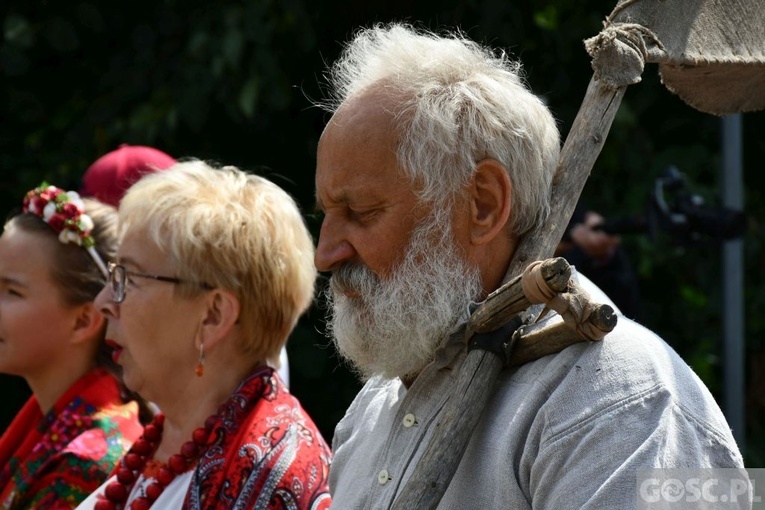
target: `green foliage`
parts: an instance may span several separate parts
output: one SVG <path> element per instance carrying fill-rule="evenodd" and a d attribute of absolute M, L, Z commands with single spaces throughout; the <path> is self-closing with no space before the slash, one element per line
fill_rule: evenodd
<path fill-rule="evenodd" d="M 312 102 L 322 97 L 321 75 L 354 30 L 360 26 L 397 19 L 436 29 L 458 26 L 472 38 L 506 50 L 522 60 L 531 89 L 543 96 L 555 114 L 563 134 L 569 131 L 592 73 L 582 42 L 599 31 L 615 0 L 560 0 L 545 2 L 510 2 L 506 0 L 370 1 L 253 0 L 238 2 L 139 0 L 129 5 L 78 0 L 71 2 L 26 2 L 10 0 L 1 15 L 0 67 L 3 81 L 0 115 L 0 199 L 6 212 L 17 206 L 23 194 L 44 179 L 64 188 L 77 188 L 84 169 L 99 156 L 122 143 L 153 145 L 177 157 L 199 157 L 237 166 L 266 175 L 294 195 L 307 214 L 312 208 L 316 143 L 327 118 Z M 589 205 L 611 219 L 642 214 L 654 180 L 671 163 L 689 176 L 694 191 L 713 203 L 719 201 L 720 119 L 690 109 L 662 86 L 656 68 L 648 65 L 641 83 L 630 87 L 582 197 Z M 720 256 L 718 246 L 679 246 L 669 237 L 624 236 L 624 242 L 639 273 L 643 307 L 639 320 L 668 339 L 719 397 L 721 386 Z M 324 311 L 317 307 L 302 319 L 288 345 L 294 394 L 299 396 L 328 438 L 360 384 L 341 362 L 322 332 Z M 763 350 L 765 295 L 761 290 L 765 273 L 763 175 L 760 168 L 765 148 L 763 113 L 744 115 L 747 234 L 745 238 L 747 354 L 755 360 Z M 761 465 L 765 457 L 759 426 L 765 404 L 749 395 L 749 465 Z M 318 224 L 308 217 L 313 234 L 318 235 Z"/>

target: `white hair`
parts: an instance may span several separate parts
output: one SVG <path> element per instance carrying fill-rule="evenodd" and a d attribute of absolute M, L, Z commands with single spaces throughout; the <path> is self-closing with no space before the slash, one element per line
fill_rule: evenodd
<path fill-rule="evenodd" d="M 441 203 L 452 198 L 469 183 L 477 162 L 489 158 L 499 161 L 506 169 L 513 184 L 511 195 L 512 217 L 509 228 L 519 236 L 546 220 L 550 209 L 550 189 L 560 150 L 560 141 L 555 119 L 541 100 L 528 89 L 520 74 L 522 67 L 503 52 L 497 53 L 455 32 L 440 36 L 399 22 L 361 30 L 347 46 L 328 74 L 333 96 L 324 106 L 333 113 L 347 100 L 373 87 L 383 87 L 391 92 L 397 109 L 394 113 L 400 138 L 397 154 L 399 164 L 418 189 L 420 199 L 426 202 Z"/>

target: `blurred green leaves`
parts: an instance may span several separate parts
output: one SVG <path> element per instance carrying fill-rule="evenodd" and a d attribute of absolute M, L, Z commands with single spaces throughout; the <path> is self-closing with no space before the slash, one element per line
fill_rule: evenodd
<path fill-rule="evenodd" d="M 534 12 L 534 21 L 536 26 L 544 30 L 552 31 L 557 29 L 559 25 L 558 10 L 554 4 L 549 4 L 542 10 Z"/>
<path fill-rule="evenodd" d="M 5 20 L 3 24 L 3 29 L 4 41 L 14 46 L 22 48 L 29 48 L 34 42 L 34 34 L 28 21 L 24 17 L 17 15 L 9 15 Z"/>

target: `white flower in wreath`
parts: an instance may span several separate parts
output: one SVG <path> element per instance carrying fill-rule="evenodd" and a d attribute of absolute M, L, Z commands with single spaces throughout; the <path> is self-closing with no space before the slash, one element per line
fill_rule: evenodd
<path fill-rule="evenodd" d="M 82 232 L 88 232 L 94 229 L 94 223 L 90 216 L 86 214 L 81 214 L 79 220 L 79 226 Z"/>
<path fill-rule="evenodd" d="M 67 191 L 66 196 L 68 197 L 68 201 L 76 205 L 81 211 L 84 210 L 84 203 L 78 193 L 74 191 Z"/>
<path fill-rule="evenodd" d="M 59 240 L 63 243 L 73 243 L 79 245 L 83 244 L 81 238 L 79 234 L 69 229 L 63 229 L 59 234 Z"/>
<path fill-rule="evenodd" d="M 51 201 L 44 207 L 43 212 L 43 219 L 47 222 L 49 221 L 51 217 L 55 214 L 57 210 L 57 206 L 55 202 Z"/>

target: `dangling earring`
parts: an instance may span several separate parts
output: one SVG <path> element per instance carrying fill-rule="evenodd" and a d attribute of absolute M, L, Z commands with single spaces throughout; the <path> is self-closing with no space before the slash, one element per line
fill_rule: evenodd
<path fill-rule="evenodd" d="M 204 345 L 203 341 L 200 341 L 198 362 L 195 367 L 195 373 L 197 377 L 202 377 L 204 372 L 204 363 L 205 359 L 204 350 Z"/>

